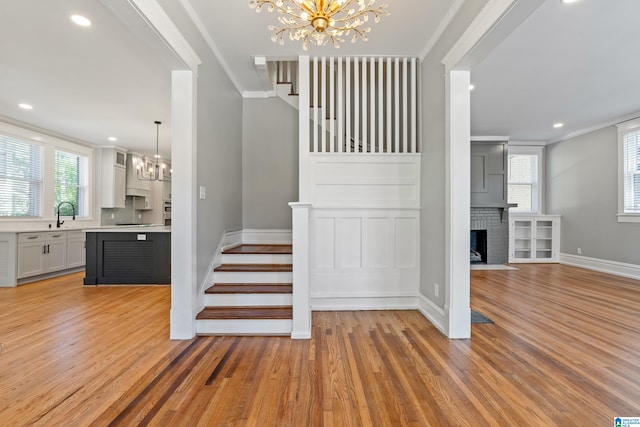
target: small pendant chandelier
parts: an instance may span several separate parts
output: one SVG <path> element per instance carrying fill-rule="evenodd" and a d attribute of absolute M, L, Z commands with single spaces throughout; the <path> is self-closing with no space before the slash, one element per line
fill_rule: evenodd
<path fill-rule="evenodd" d="M 160 121 L 153 121 L 156 125 L 156 152 L 153 165 L 147 170 L 145 170 L 145 163 L 141 158 L 136 166 L 138 179 L 144 181 L 172 181 L 167 175 L 164 170 L 166 167 L 165 163 L 160 164 L 159 145 L 159 129 Z M 162 168 L 162 174 L 160 173 Z"/>
<path fill-rule="evenodd" d="M 387 5 L 374 6 L 375 0 L 250 0 L 249 7 L 255 9 L 257 13 L 266 5 L 269 12 L 278 11 L 281 28 L 274 25 L 268 26 L 269 30 L 273 31 L 272 40 L 283 45 L 285 34 L 292 41 L 302 41 L 302 47 L 306 52 L 309 43 L 319 46 L 323 46 L 330 43 L 338 49 L 347 37 L 354 43 L 359 39 L 367 42 L 367 34 L 371 31 L 370 27 L 362 27 L 372 16 L 377 24 L 381 15 L 388 15 Z"/>

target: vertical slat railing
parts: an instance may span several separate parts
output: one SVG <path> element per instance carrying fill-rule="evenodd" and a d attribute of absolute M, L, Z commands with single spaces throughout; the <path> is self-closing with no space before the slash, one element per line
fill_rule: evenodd
<path fill-rule="evenodd" d="M 311 152 L 324 153 L 362 152 L 367 153 L 419 153 L 418 113 L 419 89 L 418 63 L 416 58 L 345 57 L 314 57 L 310 64 L 310 103 L 313 109 L 311 122 L 312 130 Z M 279 66 L 278 75 L 282 74 L 284 79 L 297 80 L 296 70 L 283 66 L 281 71 Z"/>
<path fill-rule="evenodd" d="M 418 95 L 417 80 L 417 68 L 416 59 L 412 57 L 411 62 L 411 114 L 409 115 L 411 122 L 411 153 L 418 153 L 417 142 L 417 125 L 418 121 L 417 114 L 417 99 Z"/>
<path fill-rule="evenodd" d="M 343 97 L 343 82 L 344 78 L 342 57 L 339 57 L 337 67 L 337 126 L 337 152 L 343 152 L 344 134 L 344 120 Z"/>
<path fill-rule="evenodd" d="M 353 61 L 353 123 L 353 138 L 350 143 L 353 142 L 353 151 L 357 152 L 358 150 L 356 146 L 360 140 L 360 59 L 356 58 Z"/>
<path fill-rule="evenodd" d="M 321 108 L 321 147 L 320 152 L 327 152 L 326 139 L 326 128 L 327 100 L 326 68 L 326 57 L 322 57 L 321 63 L 320 74 L 321 87 L 320 91 L 321 99 L 321 106 L 318 108 Z"/>
<path fill-rule="evenodd" d="M 394 152 L 399 153 L 400 151 L 400 92 L 400 75 L 399 58 L 395 58 L 395 75 L 394 73 L 395 81 L 395 118 L 394 127 L 395 131 L 394 146 Z"/>
<path fill-rule="evenodd" d="M 362 100 L 361 106 L 362 114 L 361 116 L 362 120 L 362 139 L 361 143 L 363 152 L 369 152 L 370 146 L 368 136 L 368 122 L 367 117 L 368 113 L 367 109 L 368 105 L 367 98 L 368 100 L 367 82 L 368 78 L 367 73 L 367 58 L 362 58 L 362 77 L 362 92 L 361 90 Z"/>
<path fill-rule="evenodd" d="M 408 94 L 408 79 L 407 58 L 403 58 L 403 89 L 402 106 L 403 110 L 402 125 L 403 130 L 402 135 L 403 135 L 402 139 L 403 145 L 402 152 L 407 153 L 408 151 L 408 117 L 407 113 L 408 109 L 408 104 L 407 100 Z"/>
<path fill-rule="evenodd" d="M 313 134 L 313 152 L 320 152 L 319 146 L 318 135 L 318 129 L 317 125 L 318 121 L 319 104 L 318 77 L 318 58 L 314 56 L 312 69 L 313 77 L 313 85 L 311 89 L 313 93 L 313 122 L 312 126 Z"/>
<path fill-rule="evenodd" d="M 352 121 L 351 118 L 351 59 L 346 57 L 345 70 L 345 152 L 351 152 L 351 142 L 350 144 L 351 126 Z"/>
<path fill-rule="evenodd" d="M 389 152 L 394 152 L 392 142 L 392 125 L 391 112 L 392 114 L 391 81 L 392 73 L 391 58 L 387 58 L 386 63 L 386 125 L 386 147 Z"/>
<path fill-rule="evenodd" d="M 382 57 L 379 57 L 377 65 L 378 89 L 378 105 L 377 109 L 378 113 L 378 137 L 377 152 L 385 152 L 384 137 L 384 124 L 385 126 L 384 117 L 384 75 L 383 77 L 384 72 L 383 67 L 384 65 Z"/>
<path fill-rule="evenodd" d="M 376 61 L 372 57 L 369 64 L 369 75 L 370 87 L 369 91 L 370 95 L 369 107 L 370 125 L 370 140 L 371 152 L 378 152 L 378 146 L 376 136 L 376 89 L 375 68 Z"/>
<path fill-rule="evenodd" d="M 329 152 L 335 152 L 335 118 L 336 120 L 335 111 L 335 76 L 334 59 L 332 56 L 329 63 L 329 104 L 328 108 L 329 130 Z"/>

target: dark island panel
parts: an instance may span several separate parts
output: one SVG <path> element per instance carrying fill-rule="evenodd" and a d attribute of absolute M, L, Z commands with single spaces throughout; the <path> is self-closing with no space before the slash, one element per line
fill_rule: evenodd
<path fill-rule="evenodd" d="M 86 232 L 86 276 L 84 280 L 84 285 L 113 284 L 169 284 L 171 280 L 170 259 L 171 233 L 147 233 L 146 232 Z"/>

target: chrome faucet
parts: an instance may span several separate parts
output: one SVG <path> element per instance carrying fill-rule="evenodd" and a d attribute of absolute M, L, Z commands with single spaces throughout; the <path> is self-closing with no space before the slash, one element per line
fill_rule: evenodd
<path fill-rule="evenodd" d="M 64 225 L 64 221 L 60 221 L 60 209 L 61 205 L 65 204 L 69 204 L 72 208 L 73 213 L 72 218 L 72 220 L 75 220 L 75 213 L 76 213 L 74 204 L 70 202 L 64 201 L 63 201 L 58 204 L 57 209 L 57 219 L 56 228 L 60 228 L 63 223 Z"/>

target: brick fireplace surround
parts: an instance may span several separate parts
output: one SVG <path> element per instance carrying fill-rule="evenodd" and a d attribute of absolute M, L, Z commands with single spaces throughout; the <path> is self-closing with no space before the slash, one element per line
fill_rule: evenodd
<path fill-rule="evenodd" d="M 509 229 L 508 224 L 508 209 L 495 208 L 489 207 L 472 207 L 471 211 L 470 230 L 487 230 L 487 264 L 503 264 L 508 262 Z"/>

